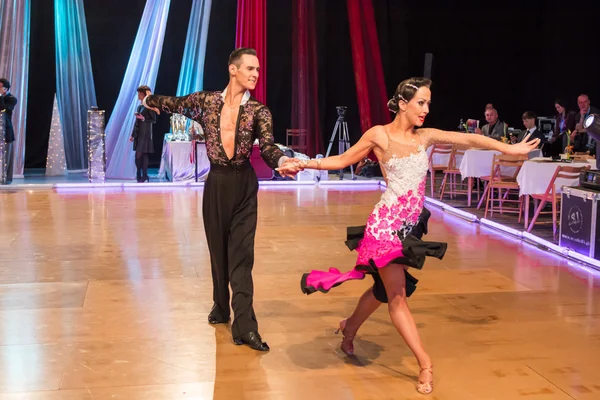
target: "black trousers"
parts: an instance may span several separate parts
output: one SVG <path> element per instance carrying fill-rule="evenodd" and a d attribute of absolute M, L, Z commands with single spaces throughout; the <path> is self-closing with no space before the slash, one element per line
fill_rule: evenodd
<path fill-rule="evenodd" d="M 148 153 L 145 153 L 136 151 L 135 158 L 135 162 L 137 170 L 137 180 L 139 181 L 144 180 L 148 178 L 148 168 L 149 162 L 148 157 Z"/>
<path fill-rule="evenodd" d="M 253 287 L 252 272 L 254 261 L 254 247 L 257 222 L 257 204 L 258 180 L 254 170 L 249 162 L 241 167 L 212 165 L 204 186 L 203 201 L 203 218 L 210 256 L 213 284 L 213 305 L 212 315 L 220 319 L 228 319 L 230 315 L 230 299 L 229 284 L 232 292 L 231 304 L 234 314 L 231 335 L 235 338 L 249 332 L 258 332 L 258 326 L 253 307 Z"/>

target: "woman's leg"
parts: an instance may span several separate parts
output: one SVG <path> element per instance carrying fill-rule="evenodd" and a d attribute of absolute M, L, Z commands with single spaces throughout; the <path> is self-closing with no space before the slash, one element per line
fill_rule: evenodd
<path fill-rule="evenodd" d="M 374 296 L 372 288 L 368 288 L 360 298 L 358 303 L 354 311 L 350 317 L 340 322 L 340 329 L 344 337 L 341 344 L 342 351 L 349 355 L 353 355 L 354 352 L 353 341 L 359 328 L 366 320 L 381 304 Z"/>
<path fill-rule="evenodd" d="M 346 329 L 350 332 L 356 333 L 360 327 L 366 320 L 381 304 L 374 296 L 372 288 L 368 288 L 363 294 L 360 298 L 358 303 L 354 311 L 351 316 L 347 320 Z"/>
<path fill-rule="evenodd" d="M 395 264 L 391 264 L 379 270 L 380 275 L 383 280 L 386 290 L 388 298 L 388 308 L 391 319 L 396 328 L 403 338 L 415 356 L 421 369 L 419 376 L 419 384 L 417 388 L 421 393 L 429 393 L 432 389 L 432 382 L 431 359 L 424 349 L 414 320 L 408 306 L 406 296 L 406 287 L 404 266 Z"/>

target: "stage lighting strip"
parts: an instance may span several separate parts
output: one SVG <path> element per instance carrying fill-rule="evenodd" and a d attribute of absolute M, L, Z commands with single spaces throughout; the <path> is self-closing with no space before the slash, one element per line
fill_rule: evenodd
<path fill-rule="evenodd" d="M 478 223 L 486 228 L 502 232 L 510 235 L 513 237 L 535 246 L 543 250 L 550 251 L 563 257 L 589 266 L 596 270 L 600 271 L 600 261 L 575 252 L 571 249 L 560 246 L 538 237 L 528 232 L 511 228 L 485 218 L 480 219 L 475 215 L 453 207 L 437 200 L 425 196 L 425 203 L 439 208 L 448 213 L 461 218 L 469 222 Z"/>

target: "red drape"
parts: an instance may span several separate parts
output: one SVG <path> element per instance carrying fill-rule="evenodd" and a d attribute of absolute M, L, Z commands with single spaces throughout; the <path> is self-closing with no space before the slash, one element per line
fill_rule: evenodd
<path fill-rule="evenodd" d="M 387 106 L 387 96 L 382 63 L 372 0 L 347 0 L 353 62 L 361 126 L 363 133 L 373 126 L 379 124 L 384 124 L 390 122 L 390 116 Z"/>
<path fill-rule="evenodd" d="M 294 10 L 292 51 L 293 55 L 292 70 L 292 128 L 305 129 L 307 133 L 305 137 L 301 139 L 299 144 L 306 146 L 306 154 L 312 158 L 318 153 L 322 153 L 323 147 L 321 131 L 319 120 L 318 75 L 318 65 L 316 44 L 318 40 L 316 36 L 315 17 L 315 0 L 294 0 L 293 5 Z"/>
<path fill-rule="evenodd" d="M 250 47 L 255 49 L 260 63 L 260 76 L 256 87 L 253 94 L 256 99 L 266 105 L 267 47 L 267 27 L 266 0 L 238 0 L 237 11 L 236 36 L 236 48 L 243 47 Z"/>

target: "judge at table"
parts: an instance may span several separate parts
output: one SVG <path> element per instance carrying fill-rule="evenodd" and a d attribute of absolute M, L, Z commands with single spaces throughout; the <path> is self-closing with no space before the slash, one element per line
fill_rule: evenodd
<path fill-rule="evenodd" d="M 521 132 L 515 142 L 520 142 L 527 134 L 531 134 L 530 139 L 528 140 L 540 139 L 540 144 L 538 145 L 538 149 L 542 149 L 547 142 L 548 141 L 545 135 L 537 128 L 536 123 L 537 116 L 535 112 L 531 111 L 527 111 L 522 115 L 522 119 L 525 130 Z"/>

